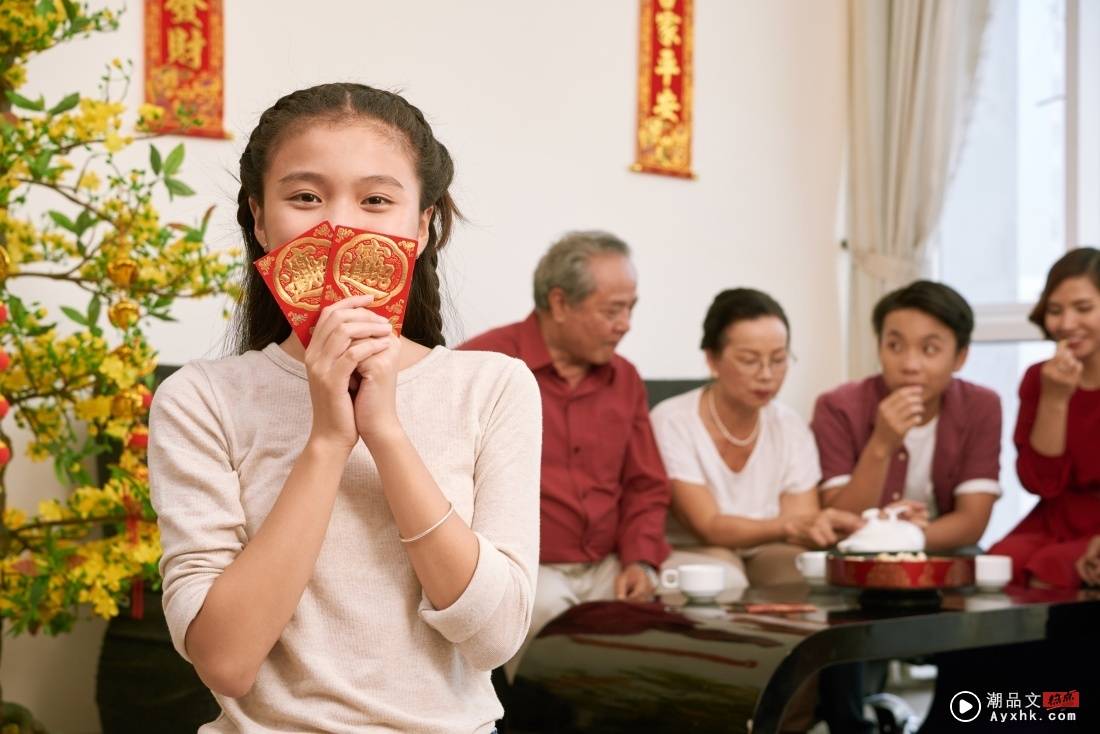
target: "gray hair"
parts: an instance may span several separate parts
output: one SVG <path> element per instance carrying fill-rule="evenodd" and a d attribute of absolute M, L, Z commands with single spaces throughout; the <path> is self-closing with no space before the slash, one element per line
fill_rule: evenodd
<path fill-rule="evenodd" d="M 549 311 L 549 292 L 554 288 L 562 288 L 567 303 L 574 305 L 588 297 L 596 289 L 588 264 L 592 256 L 611 255 L 630 256 L 630 247 L 614 235 L 603 231 L 577 231 L 568 233 L 552 246 L 540 260 L 534 274 L 533 291 L 536 310 Z"/>

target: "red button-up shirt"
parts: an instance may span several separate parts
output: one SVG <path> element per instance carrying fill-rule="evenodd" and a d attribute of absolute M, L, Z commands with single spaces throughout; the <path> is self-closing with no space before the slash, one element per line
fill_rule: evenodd
<path fill-rule="evenodd" d="M 645 386 L 633 364 L 615 354 L 609 364 L 592 367 L 579 384 L 572 389 L 555 369 L 534 312 L 525 320 L 492 330 L 465 342 L 459 349 L 497 351 L 523 360 L 533 372 L 541 390 L 544 422 L 541 479 L 541 563 L 596 562 L 615 551 L 623 565 L 640 561 L 659 566 L 670 553 L 664 531 L 670 496 L 668 483 L 651 428 Z"/>

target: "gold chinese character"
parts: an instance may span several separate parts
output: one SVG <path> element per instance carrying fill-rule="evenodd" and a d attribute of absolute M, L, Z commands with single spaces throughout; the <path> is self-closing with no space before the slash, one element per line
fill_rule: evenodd
<path fill-rule="evenodd" d="M 676 0 L 659 0 L 659 3 L 663 10 L 668 11 L 673 9 L 676 3 Z"/>
<path fill-rule="evenodd" d="M 385 293 L 390 290 L 395 269 L 392 264 L 385 262 L 385 251 L 373 240 L 368 240 L 355 248 L 352 254 L 352 262 L 349 268 L 347 278 L 369 288 L 376 289 Z"/>
<path fill-rule="evenodd" d="M 654 70 L 655 74 L 661 78 L 665 87 L 669 86 L 672 77 L 680 75 L 681 69 L 677 61 L 674 50 L 667 48 L 663 48 L 660 52 L 657 64 Z"/>
<path fill-rule="evenodd" d="M 198 12 L 208 10 L 208 5 L 207 0 L 165 0 L 165 9 L 172 17 L 173 24 L 190 24 L 196 26 L 202 26 L 198 17 Z"/>
<path fill-rule="evenodd" d="M 678 113 L 682 108 L 675 93 L 670 89 L 666 88 L 657 95 L 655 103 L 652 108 L 652 113 L 662 119 L 672 122 L 677 122 L 679 119 Z"/>
<path fill-rule="evenodd" d="M 682 40 L 679 33 L 679 28 L 682 23 L 681 17 L 674 12 L 666 10 L 656 14 L 655 21 L 659 44 L 664 47 L 681 44 Z"/>
<path fill-rule="evenodd" d="M 199 30 L 191 27 L 189 34 L 188 29 L 181 27 L 173 27 L 168 29 L 167 35 L 168 47 L 168 63 L 177 63 L 197 70 L 202 67 L 202 55 L 206 42 Z"/>
<path fill-rule="evenodd" d="M 284 266 L 284 272 L 289 279 L 285 286 L 286 292 L 291 296 L 292 302 L 296 304 L 306 298 L 317 295 L 323 286 L 326 272 L 326 264 L 317 258 L 302 252 L 295 251 L 286 258 Z"/>

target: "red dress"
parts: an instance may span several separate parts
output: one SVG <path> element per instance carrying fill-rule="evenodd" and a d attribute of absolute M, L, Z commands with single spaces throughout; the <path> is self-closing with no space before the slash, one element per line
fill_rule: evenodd
<path fill-rule="evenodd" d="M 1042 498 L 1031 513 L 1003 539 L 990 549 L 989 553 L 1008 555 L 1013 558 L 1014 583 L 1025 584 L 1032 577 L 1055 587 L 1078 588 L 1081 583 L 1074 564 L 1084 553 L 1090 539 L 1100 533 L 1100 390 L 1076 389 L 1069 402 L 1065 451 L 1060 457 L 1041 456 L 1031 447 L 1029 437 L 1036 417 L 1040 391 L 1040 363 L 1031 366 L 1025 374 L 1020 387 L 1020 407 L 1015 433 L 1015 443 L 1018 451 L 1017 470 L 1022 486 Z"/>

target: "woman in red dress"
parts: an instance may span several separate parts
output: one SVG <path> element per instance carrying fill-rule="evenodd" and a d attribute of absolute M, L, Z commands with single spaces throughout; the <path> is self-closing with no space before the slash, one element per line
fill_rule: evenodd
<path fill-rule="evenodd" d="M 1041 298 L 1029 318 L 1058 344 L 1053 358 L 1029 367 L 1020 386 L 1020 409 L 1014 437 L 1018 452 L 1017 469 L 1022 486 L 1041 498 L 1034 510 L 989 552 L 1013 557 L 1014 583 L 1069 588 L 1100 581 L 1092 571 L 1090 541 L 1100 533 L 1100 327 L 1100 250 L 1080 247 L 1066 254 L 1051 268 Z"/>

